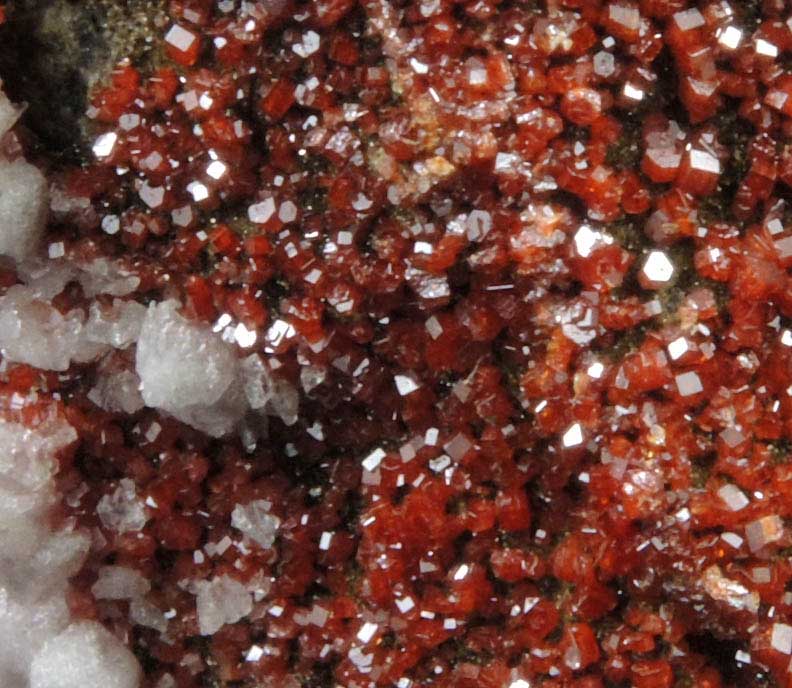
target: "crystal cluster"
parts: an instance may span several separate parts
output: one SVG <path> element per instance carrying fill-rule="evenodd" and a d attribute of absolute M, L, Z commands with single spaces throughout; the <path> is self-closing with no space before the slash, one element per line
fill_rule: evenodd
<path fill-rule="evenodd" d="M 792 302 L 788 270 L 792 265 L 792 11 L 781 0 L 554 0 L 531 2 L 416 0 L 171 0 L 152 63 L 121 62 L 91 94 L 91 153 L 81 166 L 52 165 L 45 176 L 22 155 L 26 139 L 12 104 L 0 101 L 0 153 L 0 376 L 0 585 L 0 686 L 44 688 L 330 687 L 659 688 L 792 685 Z"/>

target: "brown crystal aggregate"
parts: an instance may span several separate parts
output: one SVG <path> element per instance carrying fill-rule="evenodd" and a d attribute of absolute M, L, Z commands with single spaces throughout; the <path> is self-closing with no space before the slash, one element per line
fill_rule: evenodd
<path fill-rule="evenodd" d="M 121 63 L 94 93 L 88 115 L 97 128 L 91 159 L 80 168 L 53 168 L 48 255 L 78 261 L 110 258 L 139 281 L 121 300 L 149 304 L 178 301 L 180 317 L 232 345 L 236 356 L 266 369 L 264 396 L 228 431 L 204 433 L 158 409 L 101 405 L 101 380 L 136 379 L 134 344 L 59 372 L 3 361 L 2 417 L 31 426 L 55 413 L 78 431 L 79 439 L 61 456 L 58 482 L 64 497 L 57 518 L 92 533 L 92 551 L 67 596 L 74 616 L 100 621 L 136 653 L 150 688 L 344 686 L 531 688 L 792 686 L 792 288 L 792 7 L 782 0 L 692 2 L 688 0 L 404 0 L 171 0 L 157 67 Z M 83 286 L 72 281 L 52 302 L 64 314 L 92 303 Z M 0 275 L 4 291 L 19 281 L 10 267 Z"/>

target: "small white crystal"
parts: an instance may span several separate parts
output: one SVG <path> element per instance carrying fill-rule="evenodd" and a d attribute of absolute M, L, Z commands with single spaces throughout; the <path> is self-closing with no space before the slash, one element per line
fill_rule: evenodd
<path fill-rule="evenodd" d="M 662 251 L 650 251 L 643 266 L 642 272 L 646 279 L 654 283 L 666 283 L 670 281 L 674 274 L 674 267 L 666 254 Z"/>
<path fill-rule="evenodd" d="M 20 158 L 13 162 L 0 160 L 0 232 L 0 255 L 6 255 L 19 262 L 32 255 L 40 243 L 43 234 L 48 204 L 47 183 L 40 171 Z"/>
<path fill-rule="evenodd" d="M 234 623 L 245 617 L 252 611 L 253 605 L 251 594 L 239 581 L 226 575 L 215 577 L 212 581 L 198 581 L 197 586 L 197 610 L 200 635 L 212 635 L 227 623 Z"/>
<path fill-rule="evenodd" d="M 458 433 L 448 442 L 443 447 L 451 458 L 458 462 L 461 461 L 473 446 L 464 434 Z"/>
<path fill-rule="evenodd" d="M 436 340 L 444 331 L 441 324 L 435 316 L 432 316 L 426 321 L 425 326 L 427 331 L 432 338 Z"/>
<path fill-rule="evenodd" d="M 217 180 L 221 179 L 227 170 L 227 166 L 222 162 L 218 160 L 215 160 L 208 165 L 206 171 L 209 176 L 214 179 Z"/>
<path fill-rule="evenodd" d="M 705 22 L 704 18 L 700 11 L 696 8 L 693 8 L 675 13 L 672 18 L 674 21 L 682 31 L 690 31 L 704 26 Z"/>
<path fill-rule="evenodd" d="M 299 400 L 299 394 L 292 384 L 283 378 L 274 376 L 265 360 L 256 353 L 241 361 L 241 377 L 244 394 L 251 408 L 255 410 L 264 411 L 270 415 L 280 417 L 283 422 L 290 427 L 298 420 Z"/>
<path fill-rule="evenodd" d="M 279 208 L 278 216 L 281 221 L 285 223 L 293 222 L 297 217 L 297 206 L 291 201 L 284 201 Z"/>
<path fill-rule="evenodd" d="M 600 362 L 596 361 L 587 368 L 587 373 L 591 378 L 596 379 L 600 379 L 604 371 L 604 365 Z"/>
<path fill-rule="evenodd" d="M 779 50 L 777 46 L 764 39 L 758 38 L 755 43 L 757 54 L 774 58 L 778 56 Z"/>
<path fill-rule="evenodd" d="M 759 595 L 755 592 L 751 591 L 739 582 L 725 577 L 718 565 L 712 565 L 705 570 L 701 580 L 705 590 L 713 599 L 726 604 L 736 609 L 745 610 L 755 613 L 759 608 L 760 602 Z"/>
<path fill-rule="evenodd" d="M 209 189 L 203 184 L 199 182 L 192 182 L 187 185 L 186 189 L 190 194 L 195 202 L 201 202 L 209 198 Z"/>
<path fill-rule="evenodd" d="M 301 43 L 295 44 L 292 47 L 294 52 L 301 57 L 306 58 L 315 53 L 319 49 L 321 41 L 320 35 L 311 30 L 310 30 L 301 36 Z"/>
<path fill-rule="evenodd" d="M 373 638 L 376 633 L 378 629 L 378 625 L 370 622 L 365 622 L 357 634 L 357 639 L 364 644 L 369 642 Z"/>
<path fill-rule="evenodd" d="M 271 503 L 265 500 L 256 500 L 244 505 L 237 504 L 232 513 L 231 524 L 256 542 L 265 550 L 273 546 L 281 522 L 279 518 L 270 513 Z"/>
<path fill-rule="evenodd" d="M 724 484 L 718 491 L 719 496 L 731 511 L 738 511 L 746 507 L 751 502 L 738 487 L 732 484 Z"/>
<path fill-rule="evenodd" d="M 376 448 L 362 461 L 362 465 L 367 471 L 372 472 L 377 469 L 383 458 L 385 458 L 386 454 L 381 448 Z"/>
<path fill-rule="evenodd" d="M 581 445 L 583 442 L 583 434 L 581 425 L 578 423 L 573 423 L 565 432 L 562 437 L 562 443 L 564 447 L 569 448 Z"/>
<path fill-rule="evenodd" d="M 771 635 L 771 647 L 780 653 L 789 655 L 792 654 L 792 626 L 782 623 L 775 623 L 772 628 Z"/>
<path fill-rule="evenodd" d="M 96 511 L 104 527 L 121 533 L 139 531 L 143 529 L 148 521 L 145 506 L 138 496 L 134 482 L 127 478 L 123 478 L 119 483 L 118 487 L 110 494 L 103 496 L 97 504 Z"/>
<path fill-rule="evenodd" d="M 262 201 L 251 205 L 248 209 L 248 217 L 251 222 L 262 224 L 267 222 L 274 214 L 276 209 L 274 198 L 270 197 Z"/>
<path fill-rule="evenodd" d="M 141 200 L 150 208 L 154 209 L 158 208 L 163 204 L 165 192 L 165 187 L 153 187 L 148 184 L 148 182 L 144 182 L 140 187 L 138 194 Z"/>
<path fill-rule="evenodd" d="M 168 626 L 168 621 L 160 609 L 153 604 L 140 597 L 136 597 L 131 599 L 129 610 L 129 616 L 131 621 L 135 624 L 156 630 L 162 633 L 166 633 Z"/>
<path fill-rule="evenodd" d="M 171 45 L 178 50 L 186 53 L 197 39 L 196 35 L 178 24 L 174 24 L 165 36 L 165 42 Z"/>
<path fill-rule="evenodd" d="M 676 376 L 675 380 L 678 391 L 681 396 L 691 396 L 702 392 L 704 388 L 698 375 L 693 370 Z"/>
<path fill-rule="evenodd" d="M 690 164 L 691 168 L 718 175 L 721 173 L 721 165 L 719 159 L 707 151 L 696 149 L 690 150 Z"/>
<path fill-rule="evenodd" d="M 766 545 L 780 540 L 783 535 L 783 523 L 779 516 L 775 515 L 769 515 L 746 524 L 745 529 L 746 538 L 751 552 L 756 552 L 762 549 Z"/>
<path fill-rule="evenodd" d="M 144 596 L 150 589 L 150 582 L 138 571 L 129 567 L 117 566 L 104 566 L 98 570 L 98 579 L 90 589 L 96 599 L 123 600 L 129 600 Z"/>
<path fill-rule="evenodd" d="M 681 336 L 671 342 L 667 346 L 667 348 L 669 355 L 672 360 L 677 360 L 691 349 L 685 337 Z"/>
<path fill-rule="evenodd" d="M 117 139 L 117 135 L 113 132 L 109 132 L 99 136 L 94 143 L 92 148 L 94 155 L 98 158 L 104 158 L 110 156 L 115 146 Z"/>
<path fill-rule="evenodd" d="M 742 40 L 742 31 L 733 25 L 729 25 L 719 32 L 718 43 L 723 47 L 734 51 L 739 45 Z"/>
<path fill-rule="evenodd" d="M 398 392 L 400 396 L 407 396 L 420 388 L 420 384 L 411 376 L 402 374 L 394 376 L 394 381 Z"/>

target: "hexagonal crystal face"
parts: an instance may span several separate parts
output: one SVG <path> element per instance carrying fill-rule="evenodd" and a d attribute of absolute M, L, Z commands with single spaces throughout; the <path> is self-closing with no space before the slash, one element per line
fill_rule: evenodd
<path fill-rule="evenodd" d="M 672 281 L 675 275 L 675 269 L 673 264 L 665 252 L 658 250 L 653 250 L 647 256 L 639 274 L 639 279 L 642 285 L 648 289 L 660 289 L 669 285 Z"/>

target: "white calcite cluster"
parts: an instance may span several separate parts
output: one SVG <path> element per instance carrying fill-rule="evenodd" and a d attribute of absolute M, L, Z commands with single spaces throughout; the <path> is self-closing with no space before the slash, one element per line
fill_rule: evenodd
<path fill-rule="evenodd" d="M 24 363 L 47 370 L 65 371 L 73 362 L 85 363 L 96 359 L 111 348 L 125 348 L 137 339 L 146 308 L 135 302 L 115 300 L 109 309 L 93 303 L 87 316 L 79 309 L 63 314 L 51 304 L 51 299 L 62 291 L 67 283 L 75 279 L 97 287 L 94 275 L 86 271 L 76 271 L 71 267 L 52 261 L 48 264 L 37 264 L 36 269 L 28 272 L 21 270 L 25 283 L 13 286 L 0 299 L 0 349 L 7 360 Z M 110 285 L 112 291 L 120 291 Z"/>
<path fill-rule="evenodd" d="M 32 428 L 0 418 L 0 629 L 0 687 L 6 688 L 138 688 L 142 674 L 136 658 L 118 639 L 96 622 L 72 620 L 65 598 L 69 577 L 78 572 L 88 552 L 90 542 L 87 534 L 68 528 L 53 530 L 50 524 L 51 511 L 58 500 L 54 482 L 58 453 L 78 440 L 76 431 L 54 411 Z M 129 279 L 108 262 L 85 267 L 35 261 L 47 216 L 47 184 L 40 170 L 22 159 L 9 160 L 0 156 L 0 255 L 16 262 L 23 283 L 8 290 L 0 300 L 0 346 L 5 360 L 24 362 L 51 370 L 65 370 L 73 361 L 92 360 L 111 347 L 134 341 L 145 308 L 117 303 L 109 314 L 93 308 L 87 318 L 81 313 L 60 314 L 50 302 L 73 278 L 81 282 L 86 293 L 112 293 L 129 288 Z M 0 138 L 6 135 L 18 118 L 18 109 L 0 92 Z"/>
<path fill-rule="evenodd" d="M 253 603 L 252 595 L 243 584 L 231 577 L 223 575 L 215 578 L 210 581 L 199 581 L 197 588 L 197 597 L 196 601 L 199 626 L 199 630 L 202 635 L 212 635 L 224 625 L 229 623 L 233 623 L 246 616 L 252 611 Z"/>
<path fill-rule="evenodd" d="M 265 360 L 254 354 L 241 361 L 234 346 L 209 326 L 189 321 L 179 313 L 180 305 L 175 299 L 151 304 L 148 308 L 124 297 L 137 286 L 137 279 L 105 260 L 79 266 L 58 261 L 22 263 L 19 270 L 24 283 L 11 287 L 0 299 L 0 349 L 5 360 L 27 364 L 46 370 L 65 371 L 74 363 L 99 362 L 96 386 L 89 392 L 89 398 L 106 411 L 133 413 L 148 405 L 216 438 L 233 432 L 248 411 L 280 416 L 289 425 L 297 420 L 298 393 L 291 385 L 273 378 Z M 81 308 L 63 314 L 51 302 L 71 281 L 79 281 L 85 294 L 112 297 L 110 304 L 93 301 L 86 314 Z M 136 346 L 135 369 L 119 368 L 103 358 L 114 349 L 121 350 Z"/>
<path fill-rule="evenodd" d="M 141 381 L 142 396 L 146 405 L 163 410 L 176 418 L 213 436 L 221 436 L 230 432 L 243 416 L 247 405 L 242 388 L 239 384 L 240 364 L 232 345 L 224 341 L 208 327 L 192 323 L 178 313 L 179 303 L 171 300 L 150 306 L 144 319 L 136 351 L 136 369 Z"/>
<path fill-rule="evenodd" d="M 293 386 L 272 376 L 267 362 L 256 354 L 240 360 L 233 345 L 211 327 L 192 322 L 180 315 L 178 302 L 171 300 L 149 306 L 136 348 L 136 370 L 140 379 L 143 401 L 148 406 L 162 410 L 185 423 L 215 437 L 228 434 L 237 427 L 248 411 L 278 415 L 288 426 L 297 421 L 298 394 Z"/>
<path fill-rule="evenodd" d="M 265 549 L 272 547 L 281 523 L 279 518 L 270 513 L 271 503 L 266 500 L 255 500 L 246 505 L 238 504 L 232 512 L 231 522 L 233 526 L 249 537 Z"/>
<path fill-rule="evenodd" d="M 0 536 L 0 685 L 4 688 L 80 688 L 100 685 L 107 688 L 136 688 L 140 679 L 140 669 L 133 655 L 110 633 L 95 622 L 72 622 L 65 599 L 68 578 L 78 571 L 89 549 L 89 539 L 84 533 L 68 529 L 53 531 L 48 522 L 49 514 L 57 499 L 54 482 L 57 453 L 77 440 L 77 433 L 66 421 L 53 414 L 33 429 L 12 422 L 0 421 Z"/>

